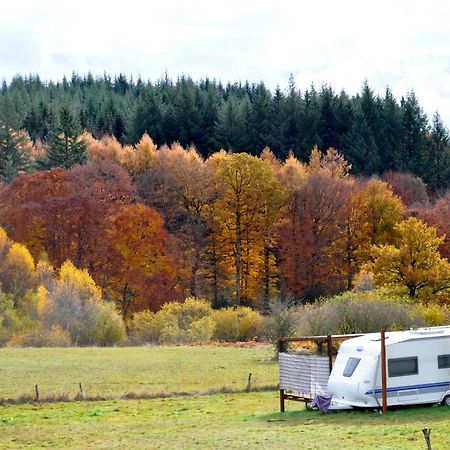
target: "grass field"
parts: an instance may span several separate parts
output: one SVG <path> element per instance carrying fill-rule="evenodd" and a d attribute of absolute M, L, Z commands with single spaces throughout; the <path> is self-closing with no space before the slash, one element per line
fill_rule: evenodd
<path fill-rule="evenodd" d="M 78 385 L 81 381 L 85 395 L 94 396 L 120 397 L 128 392 L 143 393 L 167 393 L 183 391 L 188 392 L 215 390 L 225 387 L 231 389 L 241 390 L 247 386 L 248 373 L 252 372 L 252 386 L 257 387 L 270 385 L 275 386 L 278 382 L 277 364 L 273 359 L 273 351 L 269 348 L 197 347 L 136 347 L 114 348 L 65 348 L 51 349 L 35 348 L 13 349 L 6 348 L 0 349 L 0 398 L 17 398 L 24 394 L 33 394 L 36 383 L 42 397 L 54 394 L 67 393 L 72 397 L 78 392 Z"/>
<path fill-rule="evenodd" d="M 207 395 L 188 395 L 180 397 L 139 400 L 114 399 L 103 401 L 90 401 L 46 403 L 0 404 L 0 449 L 76 448 L 81 449 L 179 449 L 203 448 L 274 449 L 336 449 L 413 449 L 426 447 L 421 430 L 425 425 L 431 428 L 433 449 L 450 449 L 450 408 L 432 406 L 393 411 L 384 417 L 377 412 L 343 412 L 324 415 L 315 411 L 304 410 L 301 403 L 287 402 L 289 412 L 278 414 L 278 392 L 274 391 Z M 139 393 L 204 392 L 225 387 L 241 391 L 246 387 L 248 374 L 252 372 L 253 386 L 277 385 L 277 367 L 270 348 L 164 347 L 128 348 L 10 349 L 0 349 L 0 397 L 14 397 L 33 390 L 34 384 L 39 384 L 42 396 L 67 391 L 76 394 L 78 382 L 83 382 L 85 394 L 118 397 L 129 391 Z"/>
<path fill-rule="evenodd" d="M 432 429 L 431 436 L 434 449 L 450 449 L 450 407 L 425 407 L 390 412 L 385 417 L 376 412 L 343 412 L 324 415 L 315 411 L 304 411 L 299 403 L 288 403 L 293 410 L 282 415 L 277 412 L 278 404 L 276 392 L 210 395 L 191 397 L 144 400 L 121 400 L 98 402 L 81 402 L 0 406 L 0 449 L 58 448 L 101 449 L 123 448 L 127 449 L 230 448 L 255 449 L 414 449 L 426 447 L 421 430 L 426 425 Z"/>

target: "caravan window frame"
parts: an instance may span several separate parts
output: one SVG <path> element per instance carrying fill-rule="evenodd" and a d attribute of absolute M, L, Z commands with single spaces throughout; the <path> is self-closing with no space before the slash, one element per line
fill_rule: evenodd
<path fill-rule="evenodd" d="M 438 355 L 438 367 L 439 369 L 443 369 L 450 368 L 450 354 L 444 354 L 442 355 Z"/>
<path fill-rule="evenodd" d="M 349 357 L 349 358 L 344 369 L 343 374 L 344 377 L 351 377 L 359 364 L 361 360 L 361 358 L 353 357 Z"/>
<path fill-rule="evenodd" d="M 388 375 L 390 378 L 395 377 L 416 375 L 419 373 L 418 358 L 417 356 L 408 356 L 410 357 L 392 358 L 388 358 Z M 413 368 L 406 368 L 400 369 L 397 367 L 393 367 L 398 363 L 404 363 L 407 362 L 413 362 Z"/>

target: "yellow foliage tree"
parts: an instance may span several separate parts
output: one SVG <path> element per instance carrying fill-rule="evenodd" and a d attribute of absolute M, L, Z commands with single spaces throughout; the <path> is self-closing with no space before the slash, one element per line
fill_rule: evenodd
<path fill-rule="evenodd" d="M 37 312 L 40 319 L 43 320 L 49 312 L 51 308 L 51 302 L 49 298 L 49 293 L 45 287 L 41 285 L 41 286 L 38 287 L 36 295 L 37 297 Z"/>
<path fill-rule="evenodd" d="M 366 266 L 373 272 L 376 283 L 381 285 L 400 286 L 406 288 L 410 298 L 416 298 L 429 299 L 430 294 L 446 293 L 450 292 L 450 264 L 447 259 L 441 257 L 438 249 L 444 237 L 438 237 L 434 228 L 415 218 L 410 218 L 394 227 L 399 236 L 397 245 L 383 245 L 373 247 L 373 255 L 374 261 Z"/>
<path fill-rule="evenodd" d="M 400 198 L 393 193 L 388 184 L 377 179 L 372 179 L 368 181 L 366 188 L 355 195 L 363 197 L 354 201 L 360 204 L 365 217 L 365 226 L 362 232 L 365 236 L 369 245 L 379 245 L 393 242 L 397 235 L 396 225 L 401 219 L 404 213 L 404 206 Z"/>
<path fill-rule="evenodd" d="M 12 243 L 12 244 L 3 261 L 0 266 L 0 281 L 3 291 L 11 294 L 15 303 L 24 295 L 27 290 L 33 287 L 35 275 L 35 267 L 33 257 L 26 247 L 18 243 Z"/>
<path fill-rule="evenodd" d="M 59 271 L 59 276 L 56 282 L 55 291 L 61 290 L 70 295 L 71 293 L 78 296 L 83 303 L 87 302 L 89 300 L 94 299 L 100 301 L 102 297 L 102 293 L 100 288 L 96 284 L 86 269 L 79 269 L 75 267 L 71 261 L 66 261 L 61 267 Z"/>
<path fill-rule="evenodd" d="M 215 214 L 214 220 L 217 225 L 217 231 L 222 237 L 224 258 L 229 260 L 231 268 L 234 273 L 234 285 L 236 304 L 240 304 L 242 299 L 254 298 L 258 290 L 263 285 L 267 295 L 271 288 L 271 269 L 273 268 L 271 250 L 274 238 L 272 225 L 282 203 L 282 189 L 276 177 L 273 166 L 259 158 L 244 153 L 230 154 L 221 151 L 211 159 L 210 163 L 215 169 L 215 177 L 218 195 L 214 206 Z"/>
<path fill-rule="evenodd" d="M 0 262 L 4 257 L 8 251 L 11 244 L 5 231 L 1 226 L 0 229 Z"/>

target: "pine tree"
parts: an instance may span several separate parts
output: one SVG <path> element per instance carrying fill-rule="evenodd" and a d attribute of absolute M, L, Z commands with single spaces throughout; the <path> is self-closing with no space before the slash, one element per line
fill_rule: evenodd
<path fill-rule="evenodd" d="M 14 106 L 9 97 L 4 97 L 0 107 L 0 182 L 9 183 L 18 175 L 21 173 L 30 171 L 32 167 L 31 156 L 32 146 L 28 135 L 26 132 L 19 130 L 20 120 L 15 111 Z"/>
<path fill-rule="evenodd" d="M 401 138 L 402 120 L 400 107 L 389 88 L 387 88 L 382 104 L 380 120 L 381 124 L 379 145 L 380 157 L 380 164 L 384 172 L 397 169 L 395 163 L 398 158 L 397 157 L 401 152 Z"/>
<path fill-rule="evenodd" d="M 0 181 L 4 183 L 9 183 L 17 176 L 21 173 L 25 173 L 30 171 L 32 167 L 31 153 L 32 147 L 28 134 L 23 131 L 16 131 L 3 122 L 0 121 Z"/>
<path fill-rule="evenodd" d="M 320 119 L 318 127 L 322 149 L 337 148 L 338 143 L 337 128 L 337 119 L 335 111 L 335 95 L 332 89 L 328 86 L 323 86 L 320 97 Z"/>
<path fill-rule="evenodd" d="M 347 157 L 355 172 L 366 174 L 380 173 L 382 169 L 380 165 L 380 152 L 377 143 L 377 139 L 379 120 L 379 105 L 372 92 L 365 81 L 361 94 L 357 99 L 352 126 L 347 135 L 344 155 Z"/>
<path fill-rule="evenodd" d="M 143 135 L 145 133 L 149 134 L 157 145 L 162 145 L 164 141 L 162 126 L 162 108 L 160 100 L 157 96 L 154 89 L 151 86 L 142 92 L 141 97 L 138 101 L 132 121 L 131 138 L 132 142 L 135 143 L 139 141 Z"/>
<path fill-rule="evenodd" d="M 427 169 L 424 175 L 424 180 L 432 190 L 445 189 L 449 187 L 450 181 L 450 139 L 449 132 L 445 127 L 438 112 L 436 112 L 433 117 L 430 138 L 430 147 L 426 165 Z"/>
<path fill-rule="evenodd" d="M 402 117 L 402 127 L 401 131 L 402 135 L 400 153 L 397 157 L 396 166 L 397 170 L 406 172 L 410 172 L 422 177 L 425 173 L 427 169 L 425 165 L 427 157 L 427 142 L 426 138 L 428 131 L 428 122 L 427 117 L 420 106 L 413 90 L 407 94 L 406 99 L 402 99 L 401 103 Z"/>
<path fill-rule="evenodd" d="M 286 157 L 291 150 L 298 156 L 300 152 L 300 145 L 301 133 L 300 124 L 302 104 L 302 99 L 300 93 L 296 90 L 295 81 L 292 74 L 289 79 L 288 90 L 283 106 L 282 126 L 282 135 L 284 154 Z"/>
<path fill-rule="evenodd" d="M 44 158 L 38 160 L 39 167 L 43 169 L 49 169 L 55 167 L 70 168 L 76 164 L 82 164 L 87 161 L 86 144 L 85 140 L 80 135 L 79 125 L 76 120 L 74 115 L 68 106 L 62 106 L 59 112 L 59 121 L 50 132 L 46 144 L 46 153 Z"/>
<path fill-rule="evenodd" d="M 238 149 L 240 117 L 239 116 L 239 102 L 235 95 L 233 94 L 228 97 L 226 102 L 222 105 L 219 111 L 217 124 L 216 125 L 216 132 L 218 140 L 218 147 L 228 150 L 236 150 Z"/>

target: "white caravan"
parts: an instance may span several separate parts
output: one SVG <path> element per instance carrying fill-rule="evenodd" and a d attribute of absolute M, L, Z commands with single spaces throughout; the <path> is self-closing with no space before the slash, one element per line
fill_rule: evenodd
<path fill-rule="evenodd" d="M 442 326 L 395 332 L 386 332 L 387 386 L 387 406 L 429 403 L 442 403 L 450 407 L 450 326 Z M 380 407 L 382 394 L 381 383 L 381 354 L 380 333 L 373 333 L 347 340 L 341 344 L 336 360 L 328 381 L 327 389 L 332 398 L 330 409 L 344 409 L 356 407 L 368 408 Z"/>

